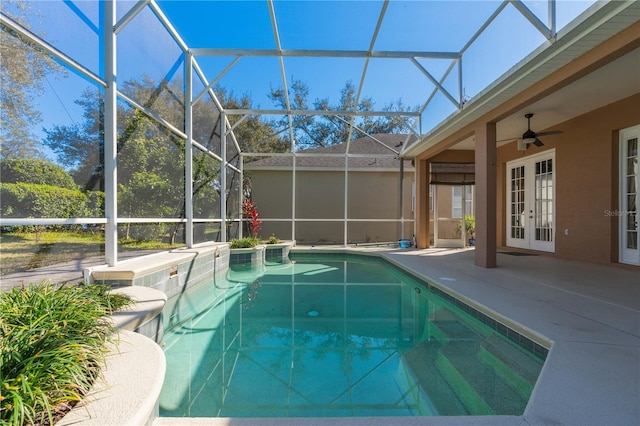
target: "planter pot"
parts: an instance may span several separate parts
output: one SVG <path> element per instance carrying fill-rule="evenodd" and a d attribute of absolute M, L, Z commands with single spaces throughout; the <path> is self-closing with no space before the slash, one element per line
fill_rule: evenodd
<path fill-rule="evenodd" d="M 285 241 L 275 244 L 266 244 L 265 247 L 266 252 L 265 255 L 265 259 L 267 262 L 284 263 L 288 263 L 289 259 L 289 255 L 291 248 L 295 246 L 295 241 Z"/>
<path fill-rule="evenodd" d="M 166 362 L 164 352 L 156 341 L 132 330 L 142 331 L 150 325 L 154 328 L 161 325 L 161 313 L 166 302 L 165 294 L 155 289 L 134 286 L 113 290 L 117 292 L 127 294 L 135 300 L 133 305 L 113 314 L 110 321 L 120 329 L 117 339 L 108 344 L 108 351 L 102 371 L 102 377 L 96 381 L 88 395 L 58 422 L 55 426 L 88 425 L 150 425 L 160 412 L 158 403 L 166 371 Z M 157 334 L 152 334 L 152 338 L 162 338 Z"/>
<path fill-rule="evenodd" d="M 238 248 L 230 249 L 230 267 L 238 265 L 263 265 L 265 261 L 265 254 L 266 250 L 264 245 L 257 245 L 259 246 L 248 248 Z"/>

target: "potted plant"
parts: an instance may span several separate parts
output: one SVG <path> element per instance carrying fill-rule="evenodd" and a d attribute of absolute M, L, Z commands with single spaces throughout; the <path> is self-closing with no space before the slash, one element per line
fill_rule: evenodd
<path fill-rule="evenodd" d="M 465 238 L 468 242 L 470 246 L 475 246 L 475 219 L 473 215 L 465 215 L 464 225 L 465 229 Z M 456 233 L 460 233 L 463 226 L 463 222 L 461 219 L 456 226 Z"/>

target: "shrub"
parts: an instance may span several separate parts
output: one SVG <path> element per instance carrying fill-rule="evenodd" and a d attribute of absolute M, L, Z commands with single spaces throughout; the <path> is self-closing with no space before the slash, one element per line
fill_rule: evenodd
<path fill-rule="evenodd" d="M 78 189 L 78 185 L 76 185 L 73 179 L 62 167 L 44 160 L 32 159 L 4 159 L 0 161 L 0 174 L 2 182 L 9 183 L 25 183 L 56 186 L 57 187 L 69 189 Z"/>
<path fill-rule="evenodd" d="M 272 234 L 267 241 L 267 244 L 278 244 L 282 241 L 281 240 L 277 238 L 274 234 Z"/>
<path fill-rule="evenodd" d="M 106 344 L 113 339 L 115 329 L 105 315 L 130 303 L 130 299 L 125 295 L 108 293 L 108 287 L 97 285 L 78 287 L 67 285 L 54 285 L 44 282 L 39 284 L 0 293 L 0 423 L 16 425 L 31 424 L 51 424 L 85 395 L 98 375 L 106 352 Z"/>
<path fill-rule="evenodd" d="M 248 226 L 251 233 L 254 238 L 257 237 L 262 223 L 262 220 L 258 218 L 259 214 L 257 210 L 256 205 L 251 199 L 245 199 L 242 206 L 243 217 L 247 218 L 249 219 Z"/>
<path fill-rule="evenodd" d="M 89 209 L 88 197 L 78 189 L 69 189 L 48 185 L 25 183 L 16 183 L 18 184 L 0 182 L 0 196 L 2 203 L 0 210 L 3 217 L 16 217 L 55 218 L 88 217 L 92 214 L 98 213 L 98 209 L 103 205 L 100 196 L 91 196 L 91 205 Z"/>
<path fill-rule="evenodd" d="M 474 238 L 475 236 L 475 220 L 474 216 L 470 215 L 465 215 L 465 238 Z M 456 233 L 460 234 L 462 227 L 462 220 L 460 220 L 456 226 Z"/>
<path fill-rule="evenodd" d="M 256 246 L 260 244 L 261 240 L 255 237 L 246 237 L 242 239 L 232 239 L 231 242 L 230 248 L 234 249 L 235 248 L 251 248 Z"/>

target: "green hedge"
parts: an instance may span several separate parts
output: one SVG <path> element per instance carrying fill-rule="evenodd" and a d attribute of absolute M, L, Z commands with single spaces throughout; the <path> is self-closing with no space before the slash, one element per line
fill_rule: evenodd
<path fill-rule="evenodd" d="M 52 163 L 43 160 L 31 159 L 4 159 L 0 161 L 0 178 L 3 183 L 25 183 L 56 186 L 57 187 L 69 189 L 78 189 L 78 185 L 74 181 L 72 177 L 61 167 Z"/>
<path fill-rule="evenodd" d="M 23 183 L 10 183 L 0 182 L 0 198 L 2 202 L 0 212 L 3 217 L 38 218 L 63 218 L 86 217 L 102 217 L 104 206 L 104 193 L 92 193 L 86 194 L 77 189 L 68 189 L 47 185 Z"/>

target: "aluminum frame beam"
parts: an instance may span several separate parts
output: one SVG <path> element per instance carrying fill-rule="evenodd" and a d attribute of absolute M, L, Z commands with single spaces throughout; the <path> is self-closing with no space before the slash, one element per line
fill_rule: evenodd
<path fill-rule="evenodd" d="M 410 111 L 375 111 L 333 110 L 290 110 L 268 109 L 226 109 L 225 113 L 229 115 L 262 114 L 260 115 L 303 115 L 326 116 L 346 115 L 363 116 L 385 116 L 394 117 L 398 116 L 403 117 L 418 117 L 421 113 Z"/>
<path fill-rule="evenodd" d="M 0 24 L 18 33 L 25 38 L 37 48 L 56 59 L 65 64 L 85 78 L 94 83 L 104 88 L 108 85 L 103 79 L 52 45 L 42 39 L 26 28 L 0 11 Z"/>
<path fill-rule="evenodd" d="M 549 40 L 554 40 L 556 36 L 555 31 L 551 28 L 550 28 L 535 15 L 521 0 L 511 0 L 511 3 L 537 30 Z M 551 13 L 550 11 L 549 16 L 553 15 L 555 18 L 555 12 Z M 553 22 L 550 26 L 554 26 Z"/>
<path fill-rule="evenodd" d="M 116 58 L 117 42 L 114 27 L 116 23 L 116 5 L 114 1 L 106 1 L 102 3 L 103 9 L 102 24 L 103 50 L 102 54 L 103 60 L 103 70 L 106 86 L 104 90 L 104 168 L 105 192 L 105 217 L 107 221 L 105 228 L 105 261 L 110 266 L 116 266 L 118 259 L 118 231 L 117 227 L 118 209 L 117 188 L 118 184 L 117 175 L 117 99 Z"/>
<path fill-rule="evenodd" d="M 384 51 L 352 50 L 288 49 L 244 49 L 222 48 L 193 48 L 189 50 L 195 56 L 227 56 L 258 57 L 305 57 L 328 58 L 377 58 L 396 59 L 419 58 L 442 59 L 456 59 L 461 54 L 457 52 L 417 51 Z"/>

